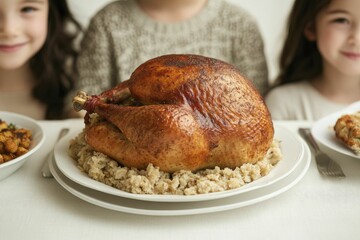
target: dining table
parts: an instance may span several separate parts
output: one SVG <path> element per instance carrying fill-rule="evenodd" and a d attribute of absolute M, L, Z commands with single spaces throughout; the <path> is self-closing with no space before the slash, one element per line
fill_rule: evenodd
<path fill-rule="evenodd" d="M 80 129 L 84 124 L 82 119 L 52 120 L 43 120 L 37 121 L 43 129 L 46 139 L 40 150 L 35 153 L 20 169 L 0 182 L 0 239 L 7 240 L 32 239 L 36 240 L 69 239 L 107 239 L 253 239 L 297 239 L 302 240 L 317 239 L 360 239 L 360 158 L 346 156 L 330 149 L 323 149 L 342 166 L 346 178 L 337 178 L 322 176 L 317 169 L 313 154 L 309 155 L 311 159 L 308 167 L 301 177 L 294 184 L 275 196 L 241 206 L 193 214 L 166 215 L 162 216 L 156 215 L 126 212 L 112 209 L 89 202 L 75 195 L 66 189 L 54 178 L 44 178 L 40 171 L 47 155 L 54 148 L 60 128 Z M 309 121 L 277 121 L 277 124 L 286 128 L 297 135 L 299 127 L 312 127 L 314 123 Z"/>

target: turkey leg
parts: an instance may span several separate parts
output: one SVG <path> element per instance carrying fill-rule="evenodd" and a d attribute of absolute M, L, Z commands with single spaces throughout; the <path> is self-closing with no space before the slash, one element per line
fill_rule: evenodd
<path fill-rule="evenodd" d="M 97 150 L 115 159 L 129 167 L 135 167 L 139 169 L 144 169 L 150 163 L 161 168 L 163 171 L 172 172 L 178 170 L 197 170 L 205 167 L 205 162 L 209 153 L 209 147 L 202 130 L 198 123 L 187 109 L 172 105 L 125 106 L 98 102 L 98 104 L 92 110 L 107 120 L 94 124 L 88 124 L 86 128 L 86 141 Z"/>

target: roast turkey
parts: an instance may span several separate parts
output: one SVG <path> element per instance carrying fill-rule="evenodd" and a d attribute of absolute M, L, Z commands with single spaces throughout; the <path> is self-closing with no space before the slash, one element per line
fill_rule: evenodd
<path fill-rule="evenodd" d="M 74 98 L 74 108 L 78 110 L 83 109 L 87 111 L 85 118 L 85 140 L 94 149 L 107 155 L 125 166 L 143 169 L 150 163 L 169 173 L 179 170 L 196 170 L 218 166 L 222 168 L 236 168 L 245 163 L 254 163 L 263 159 L 273 140 L 274 130 L 270 114 L 261 96 L 251 83 L 233 66 L 222 61 L 197 55 L 165 55 L 147 61 L 139 66 L 132 74 L 129 80 L 123 82 L 113 88 L 97 95 L 89 96 L 82 92 Z M 92 113 L 100 117 L 97 121 L 91 121 Z"/>

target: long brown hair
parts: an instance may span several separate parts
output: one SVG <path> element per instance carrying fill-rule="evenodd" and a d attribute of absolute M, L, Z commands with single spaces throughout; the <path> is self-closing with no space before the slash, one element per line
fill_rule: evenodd
<path fill-rule="evenodd" d="M 37 82 L 33 90 L 33 96 L 46 105 L 46 110 L 45 119 L 60 119 L 64 118 L 64 100 L 66 96 L 74 87 L 75 69 L 75 63 L 78 53 L 75 46 L 75 41 L 81 30 L 81 26 L 72 15 L 67 4 L 66 0 L 49 0 L 48 31 L 47 38 L 44 45 L 40 50 L 30 61 L 30 66 Z"/>
<path fill-rule="evenodd" d="M 290 13 L 287 25 L 287 34 L 280 57 L 280 72 L 278 77 L 275 82 L 280 85 L 288 83 L 300 81 L 306 79 L 312 79 L 319 76 L 321 73 L 323 68 L 322 63 L 322 59 L 317 47 L 316 42 L 307 40 L 304 33 L 305 28 L 312 24 L 314 25 L 318 13 L 330 4 L 331 0 L 295 0 L 294 4 Z"/>

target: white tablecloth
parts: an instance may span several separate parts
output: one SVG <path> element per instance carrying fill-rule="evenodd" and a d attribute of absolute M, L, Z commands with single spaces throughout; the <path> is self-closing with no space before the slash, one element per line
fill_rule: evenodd
<path fill-rule="evenodd" d="M 308 171 L 303 179 L 291 189 L 275 197 L 259 203 L 245 207 L 221 212 L 196 215 L 169 217 L 160 217 L 136 215 L 109 210 L 84 201 L 73 195 L 60 186 L 55 179 L 45 179 L 41 177 L 40 170 L 45 156 L 55 142 L 57 133 L 63 125 L 75 127 L 82 124 L 82 120 L 68 120 L 66 121 L 39 121 L 46 133 L 47 138 L 42 150 L 20 168 L 17 172 L 0 182 L 0 239 L 8 240 L 15 239 L 62 239 L 107 239 L 258 239 L 354 239 L 360 239 L 360 160 L 349 157 L 344 157 L 336 153 L 332 153 L 333 157 L 337 159 L 347 176 L 345 179 L 332 179 L 319 176 L 313 159 Z M 301 126 L 310 126 L 309 122 L 281 122 L 286 126 L 295 131 Z"/>

